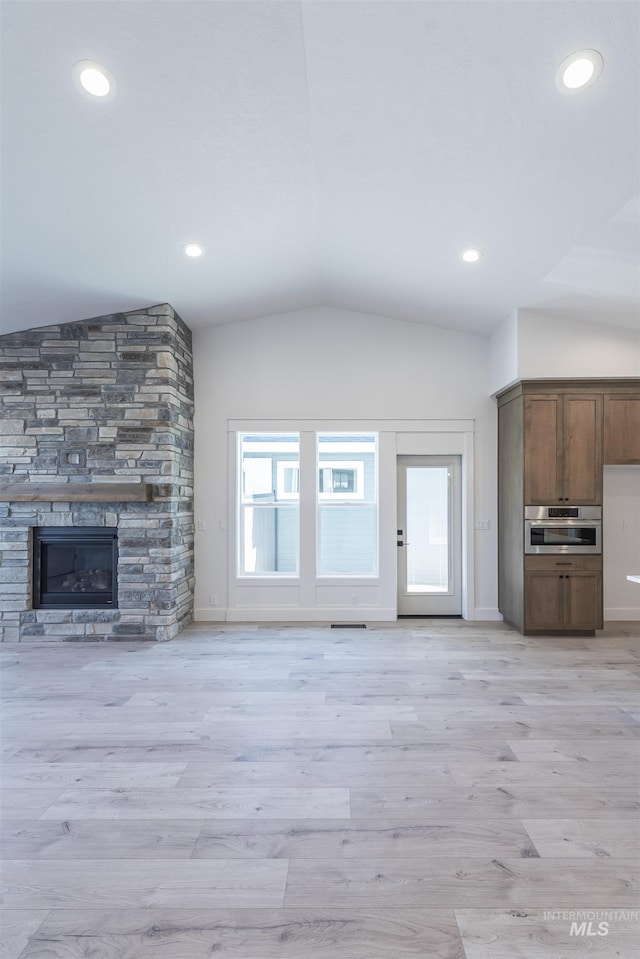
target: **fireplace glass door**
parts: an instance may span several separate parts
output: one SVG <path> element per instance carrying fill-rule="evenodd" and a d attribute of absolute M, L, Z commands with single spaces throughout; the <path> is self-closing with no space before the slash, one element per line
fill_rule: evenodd
<path fill-rule="evenodd" d="M 35 528 L 33 546 L 33 608 L 117 608 L 117 532 L 116 528 L 92 527 L 74 527 L 70 528 Z"/>

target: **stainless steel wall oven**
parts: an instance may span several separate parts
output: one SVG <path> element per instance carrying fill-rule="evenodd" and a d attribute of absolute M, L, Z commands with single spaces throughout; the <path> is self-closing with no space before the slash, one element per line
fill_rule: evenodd
<path fill-rule="evenodd" d="M 525 506 L 525 554 L 600 554 L 602 550 L 601 530 L 602 526 L 602 506 Z"/>

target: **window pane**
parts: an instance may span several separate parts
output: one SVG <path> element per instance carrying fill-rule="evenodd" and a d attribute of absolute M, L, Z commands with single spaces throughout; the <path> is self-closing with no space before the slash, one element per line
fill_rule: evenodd
<path fill-rule="evenodd" d="M 449 589 L 449 518 L 448 469 L 444 467 L 417 467 L 407 469 L 407 527 L 406 531 L 407 547 L 407 592 L 412 593 L 446 593 Z"/>
<path fill-rule="evenodd" d="M 239 574 L 296 574 L 298 570 L 299 540 L 299 434 L 265 434 L 240 434 L 239 502 L 240 506 L 239 529 Z"/>
<path fill-rule="evenodd" d="M 241 538 L 241 552 L 242 558 L 241 573 L 267 574 L 280 573 L 296 574 L 297 570 L 298 536 L 299 523 L 297 506 L 282 506 L 276 505 L 255 507 L 246 505 L 242 507 Z"/>
<path fill-rule="evenodd" d="M 286 464 L 279 464 L 280 469 L 278 479 L 277 489 L 284 494 L 288 495 L 296 493 L 299 493 L 299 466 L 290 466 Z"/>
<path fill-rule="evenodd" d="M 319 563 L 318 574 L 323 575 L 369 575 L 377 572 L 377 506 L 368 504 L 358 506 L 351 504 L 329 505 L 321 504 L 319 508 Z"/>
<path fill-rule="evenodd" d="M 377 470 L 377 436 L 373 434 L 318 434 L 318 575 L 371 575 L 377 573 L 378 563 Z"/>

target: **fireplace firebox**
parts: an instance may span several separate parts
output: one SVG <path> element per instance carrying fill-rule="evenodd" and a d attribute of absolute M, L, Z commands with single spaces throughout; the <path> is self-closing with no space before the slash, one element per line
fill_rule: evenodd
<path fill-rule="evenodd" d="M 117 529 L 101 527 L 77 527 L 69 528 L 47 527 L 35 527 L 33 531 L 33 607 L 37 609 L 68 609 L 81 608 L 110 609 L 117 608 Z"/>

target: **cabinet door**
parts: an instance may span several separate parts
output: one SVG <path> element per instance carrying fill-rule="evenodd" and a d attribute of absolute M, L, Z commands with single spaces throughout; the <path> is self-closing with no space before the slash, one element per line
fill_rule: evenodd
<path fill-rule="evenodd" d="M 562 422 L 563 484 L 562 494 L 564 502 L 572 504 L 600 504 L 602 500 L 602 396 L 595 394 L 567 394 L 563 397 Z"/>
<path fill-rule="evenodd" d="M 526 572 L 525 577 L 525 630 L 561 631 L 563 627 L 563 585 L 565 581 L 563 575 L 553 572 Z"/>
<path fill-rule="evenodd" d="M 602 575 L 598 572 L 573 572 L 564 576 L 564 627 L 568 630 L 586 630 L 601 629 L 603 625 L 602 596 Z"/>
<path fill-rule="evenodd" d="M 628 396 L 606 395 L 604 399 L 604 464 L 640 464 L 640 396 Z"/>
<path fill-rule="evenodd" d="M 562 493 L 561 452 L 561 397 L 556 394 L 529 394 L 524 397 L 524 501 L 526 505 L 551 504 L 561 502 Z"/>

